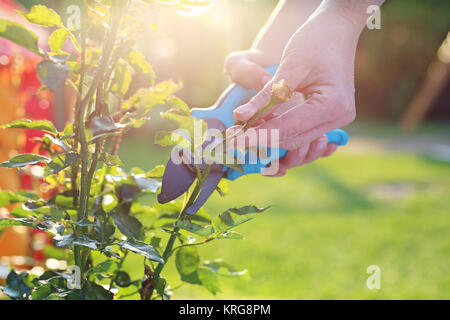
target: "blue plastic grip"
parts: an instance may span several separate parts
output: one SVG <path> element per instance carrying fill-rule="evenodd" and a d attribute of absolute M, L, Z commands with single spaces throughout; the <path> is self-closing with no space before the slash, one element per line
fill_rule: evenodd
<path fill-rule="evenodd" d="M 192 116 L 200 119 L 205 118 L 215 118 L 221 120 L 226 127 L 227 128 L 231 127 L 235 124 L 234 119 L 233 111 L 239 106 L 251 99 L 258 91 L 250 89 L 245 88 L 239 85 L 233 85 L 227 90 L 224 93 L 219 99 L 219 103 L 211 108 L 192 109 Z M 279 65 L 275 65 L 265 69 L 266 71 L 273 75 L 274 75 Z"/>

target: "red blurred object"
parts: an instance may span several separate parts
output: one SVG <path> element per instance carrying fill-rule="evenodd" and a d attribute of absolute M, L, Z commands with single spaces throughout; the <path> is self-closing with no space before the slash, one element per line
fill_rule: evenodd
<path fill-rule="evenodd" d="M 9 101 L 9 107 L 2 107 L 0 110 L 0 117 L 2 124 L 20 118 L 26 118 L 34 120 L 40 120 L 44 119 L 53 121 L 53 95 L 50 91 L 38 92 L 41 86 L 36 70 L 38 64 L 43 58 L 5 39 L 0 39 L 0 81 L 0 86 L 3 86 L 2 96 L 0 96 L 0 101 L 5 100 Z M 39 230 L 33 229 L 30 233 L 28 248 L 18 248 L 16 254 L 21 256 L 27 251 L 34 259 L 35 263 L 42 263 L 46 260 L 43 251 L 44 245 L 51 242 L 51 238 L 44 232 Z M 25 25 L 39 35 L 41 43 L 46 43 L 47 39 L 47 34 L 33 26 L 28 24 L 25 20 L 16 10 L 24 10 L 12 0 L 1 0 L 0 5 L 0 18 L 19 22 Z M 44 136 L 42 132 L 37 130 L 25 130 L 23 134 L 25 138 L 20 151 L 24 153 L 31 153 L 36 152 L 38 144 L 34 142 L 35 138 Z M 27 175 L 20 175 L 20 184 L 22 189 L 32 189 L 32 178 Z M 8 145 L 12 150 L 17 142 L 6 142 L 14 137 L 17 141 L 17 136 L 5 136 L 3 141 L 2 146 Z M 5 94 L 12 98 L 4 97 Z M 9 251 L 8 255 L 13 254 Z M 8 115 L 4 116 L 6 112 Z"/>

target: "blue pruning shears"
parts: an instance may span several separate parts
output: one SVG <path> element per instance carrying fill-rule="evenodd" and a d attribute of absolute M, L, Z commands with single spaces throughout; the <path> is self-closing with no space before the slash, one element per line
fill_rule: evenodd
<path fill-rule="evenodd" d="M 200 193 L 195 202 L 185 211 L 189 214 L 195 214 L 214 191 L 222 178 L 231 180 L 235 180 L 241 176 L 256 173 L 260 173 L 274 160 L 283 158 L 287 153 L 287 149 L 275 149 L 267 148 L 265 157 L 256 157 L 256 162 L 250 162 L 249 159 L 255 159 L 255 157 L 251 157 L 250 150 L 244 156 L 241 172 L 222 164 L 214 164 L 207 179 L 204 184 Z M 237 84 L 233 84 L 224 92 L 215 105 L 209 108 L 197 109 L 192 109 L 192 116 L 203 120 L 208 123 L 208 128 L 214 128 L 222 130 L 232 127 L 235 123 L 233 113 L 234 109 L 251 99 L 258 92 L 254 90 L 245 88 Z M 176 164 L 170 159 L 166 167 L 163 178 L 161 192 L 158 196 L 159 203 L 165 203 L 176 198 L 185 192 L 192 184 L 195 180 L 197 174 L 188 166 L 184 164 Z M 327 135 L 329 144 L 333 143 L 342 146 L 346 145 L 349 139 L 348 133 L 341 129 L 337 129 L 325 134 Z M 266 69 L 270 74 L 274 75 L 279 65 L 275 65 Z"/>

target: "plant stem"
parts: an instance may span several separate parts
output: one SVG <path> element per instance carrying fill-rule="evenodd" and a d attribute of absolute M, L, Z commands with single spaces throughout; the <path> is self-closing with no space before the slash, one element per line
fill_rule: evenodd
<path fill-rule="evenodd" d="M 151 297 L 154 289 L 157 285 L 159 278 L 161 272 L 166 264 L 168 259 L 172 253 L 172 249 L 174 244 L 177 237 L 178 232 L 180 228 L 175 226 L 170 237 L 163 253 L 162 260 L 163 258 L 164 263 L 159 263 L 156 268 L 153 275 L 153 287 L 150 296 Z M 193 191 L 188 200 L 183 207 L 174 225 L 185 215 L 185 210 L 191 206 L 194 202 L 199 194 L 208 176 L 212 166 L 211 165 L 207 165 L 204 171 L 204 173 L 197 177 L 197 183 Z"/>

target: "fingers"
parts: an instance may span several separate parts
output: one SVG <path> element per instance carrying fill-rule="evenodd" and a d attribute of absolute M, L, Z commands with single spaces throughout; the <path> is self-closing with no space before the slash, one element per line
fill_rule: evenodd
<path fill-rule="evenodd" d="M 229 56 L 226 61 L 225 66 L 226 70 L 233 82 L 235 82 L 244 87 L 256 90 L 260 90 L 264 87 L 266 83 L 270 81 L 273 76 L 269 73 L 262 67 L 256 63 L 250 60 L 246 55 L 237 53 Z"/>
<path fill-rule="evenodd" d="M 338 146 L 334 144 L 328 144 L 328 140 L 325 135 L 315 140 L 310 144 L 303 145 L 297 149 L 289 151 L 286 156 L 281 159 L 277 162 L 273 162 L 270 167 L 267 167 L 262 173 L 262 175 L 273 177 L 279 177 L 285 175 L 287 170 L 312 162 L 322 157 L 326 157 L 330 155 L 335 152 Z"/>
<path fill-rule="evenodd" d="M 294 150 L 305 144 L 308 144 L 318 137 L 325 133 L 346 125 L 354 120 L 355 115 L 354 100 L 346 103 L 344 98 L 334 98 L 326 92 L 316 93 L 309 97 L 305 102 L 291 108 L 279 116 L 263 123 L 256 130 L 266 129 L 270 131 L 278 130 L 279 134 L 278 138 L 280 147 L 290 150 Z M 268 144 L 273 144 L 270 140 Z"/>
<path fill-rule="evenodd" d="M 269 81 L 259 93 L 255 96 L 247 103 L 239 107 L 234 110 L 234 116 L 235 120 L 242 122 L 246 122 L 250 120 L 254 114 L 256 114 L 258 110 L 262 108 L 270 101 L 272 89 L 273 81 Z"/>

